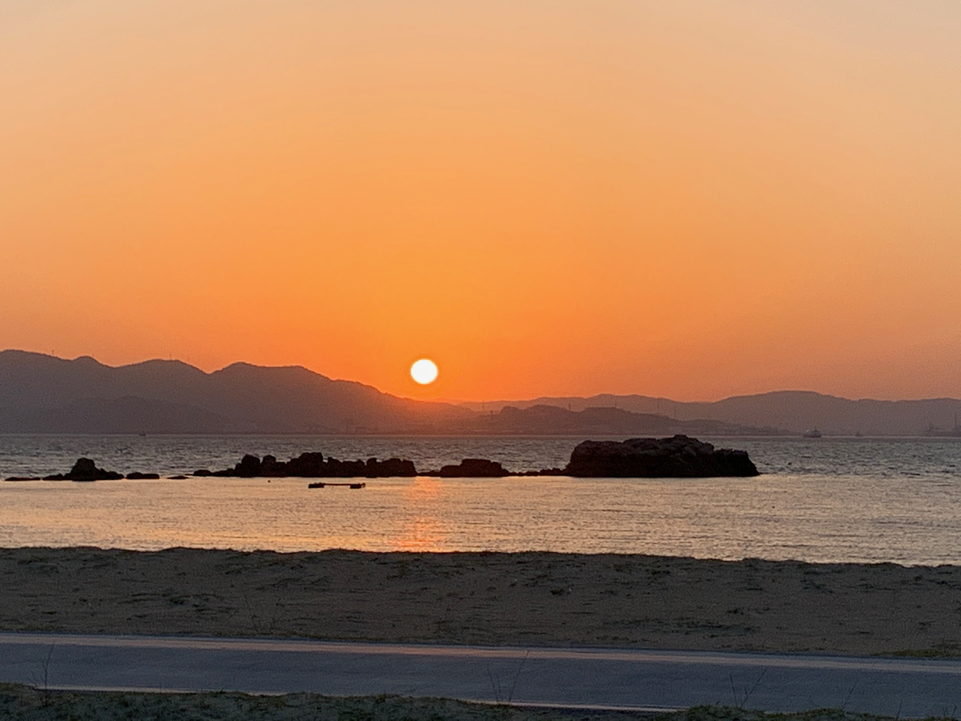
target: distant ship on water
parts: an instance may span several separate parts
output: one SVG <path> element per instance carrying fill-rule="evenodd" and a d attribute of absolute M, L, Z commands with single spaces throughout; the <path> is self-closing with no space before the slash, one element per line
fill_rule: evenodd
<path fill-rule="evenodd" d="M 823 434 L 816 427 L 803 433 L 803 438 L 809 438 L 813 439 L 817 438 L 821 438 Z"/>

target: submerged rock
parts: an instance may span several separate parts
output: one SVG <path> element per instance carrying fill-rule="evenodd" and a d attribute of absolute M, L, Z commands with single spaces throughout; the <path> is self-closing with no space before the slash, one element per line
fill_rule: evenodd
<path fill-rule="evenodd" d="M 682 435 L 676 435 L 671 438 L 636 438 L 623 441 L 585 441 L 577 445 L 565 470 L 568 475 L 579 477 L 635 477 L 639 478 L 745 477 L 760 475 L 745 450 L 716 449 L 712 444 Z"/>

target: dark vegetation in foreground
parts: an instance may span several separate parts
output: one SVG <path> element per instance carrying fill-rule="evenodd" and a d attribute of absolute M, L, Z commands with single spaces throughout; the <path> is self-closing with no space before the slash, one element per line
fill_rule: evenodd
<path fill-rule="evenodd" d="M 661 719 L 675 721 L 870 721 L 894 718 L 830 710 L 821 710 L 789 714 L 768 714 L 730 707 L 699 707 L 668 714 L 621 711 L 598 711 L 531 708 L 473 703 L 439 698 L 412 698 L 392 696 L 334 697 L 311 694 L 263 696 L 223 692 L 195 693 L 87 692 L 43 690 L 20 685 L 0 684 L 0 719 L 17 719 L 23 721 L 105 721 L 139 719 L 176 719 L 180 721 L 210 721 L 244 719 L 250 721 L 404 721 L 408 720 L 497 721 L 584 720 L 627 721 L 633 719 Z"/>

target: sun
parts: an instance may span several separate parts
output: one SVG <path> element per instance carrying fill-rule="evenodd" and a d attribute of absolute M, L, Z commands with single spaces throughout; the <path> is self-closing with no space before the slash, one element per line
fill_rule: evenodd
<path fill-rule="evenodd" d="M 438 367 L 434 362 L 428 359 L 420 359 L 413 363 L 410 369 L 410 373 L 413 380 L 422 385 L 426 385 L 435 381 L 438 375 Z"/>

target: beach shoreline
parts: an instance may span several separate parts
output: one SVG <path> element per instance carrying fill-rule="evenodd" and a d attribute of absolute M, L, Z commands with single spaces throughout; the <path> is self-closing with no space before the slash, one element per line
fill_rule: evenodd
<path fill-rule="evenodd" d="M 755 560 L 723 561 L 636 555 L 589 555 L 550 553 L 378 553 L 338 550 L 308 553 L 248 552 L 178 548 L 155 552 L 77 548 L 0 548 L 0 631 L 301 638 L 334 640 L 492 645 L 604 647 L 866 655 L 961 656 L 961 566 L 907 567 L 891 564 L 817 564 Z"/>

